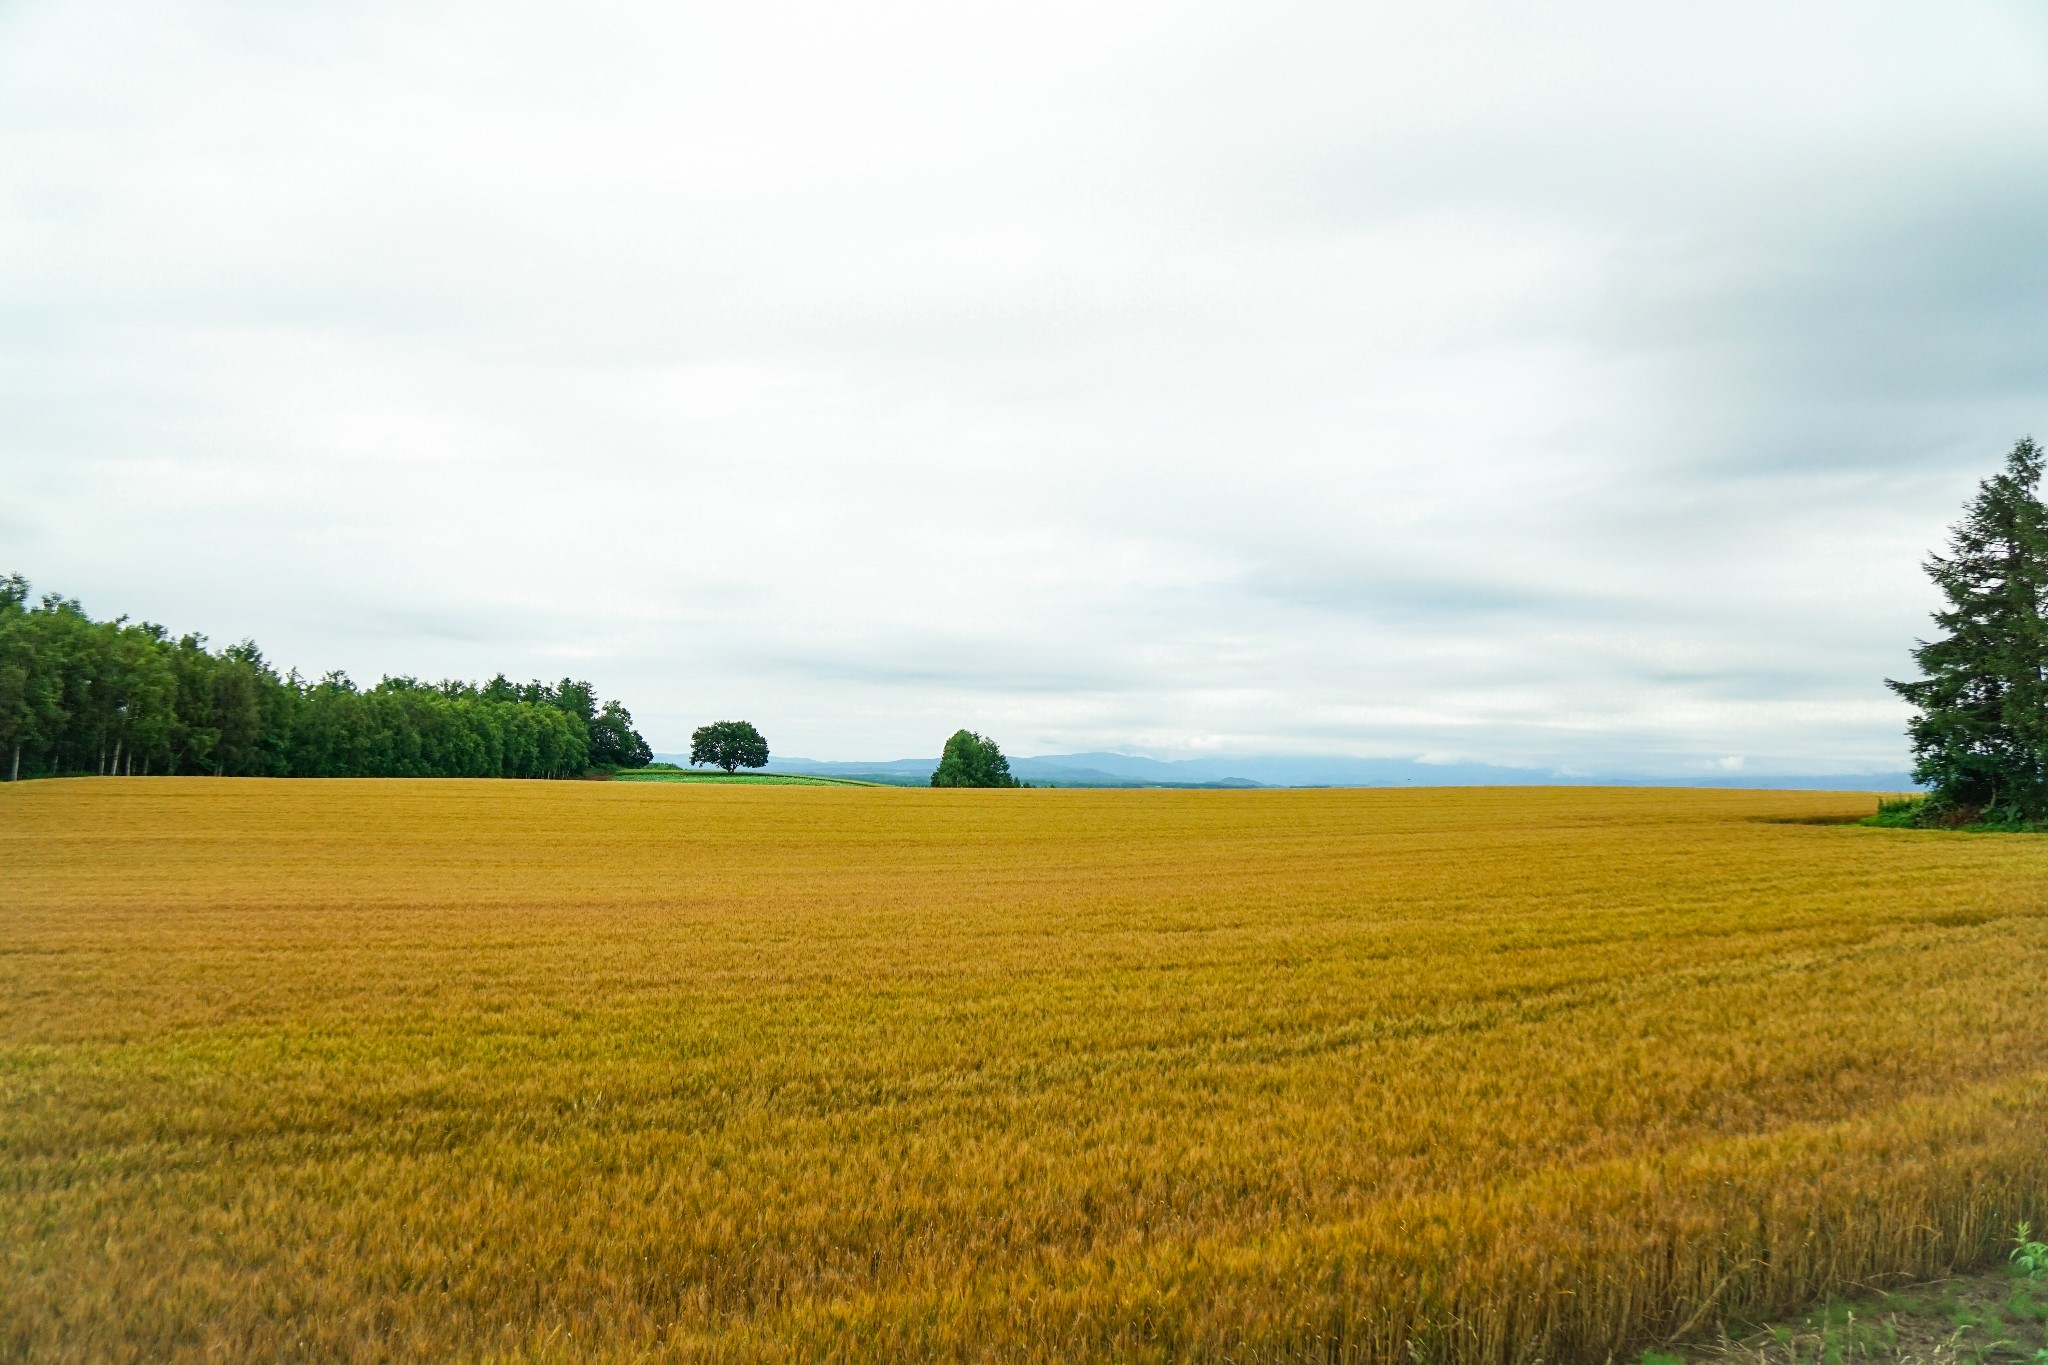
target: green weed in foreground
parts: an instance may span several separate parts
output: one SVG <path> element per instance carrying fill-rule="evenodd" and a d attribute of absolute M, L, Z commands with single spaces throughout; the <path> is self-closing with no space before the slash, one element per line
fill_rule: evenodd
<path fill-rule="evenodd" d="M 1968 808 L 1942 804 L 1927 796 L 1913 795 L 1879 801 L 1878 811 L 1857 823 L 1870 827 L 1899 829 L 1943 830 L 1967 833 L 2007 833 L 2020 834 L 2048 832 L 2048 823 L 2025 819 L 2010 809 L 2002 807 Z"/>
<path fill-rule="evenodd" d="M 1925 798 L 1921 796 L 1908 796 L 1898 798 L 1880 799 L 1876 813 L 1866 818 L 1862 823 L 1868 826 L 1886 828 L 1917 828 L 1917 818 L 1925 804 Z"/>
<path fill-rule="evenodd" d="M 2048 1245 L 2032 1239 L 2030 1224 L 2023 1221 L 2017 1225 L 2014 1249 L 2010 1257 L 2011 1264 L 2029 1280 L 2038 1281 L 2048 1276 Z"/>
<path fill-rule="evenodd" d="M 1730 1327 L 1742 1341 L 1701 1349 L 1698 1359 L 1737 1359 L 1763 1365 L 1845 1364 L 1858 1361 L 1905 1363 L 1931 1361 L 1976 1365 L 2032 1359 L 2048 1365 L 2040 1348 L 2043 1325 L 2048 1323 L 2048 1304 L 2036 1296 L 2037 1284 L 2017 1265 L 1915 1287 L 1848 1298 L 1831 1297 L 1792 1320 L 1753 1330 Z"/>

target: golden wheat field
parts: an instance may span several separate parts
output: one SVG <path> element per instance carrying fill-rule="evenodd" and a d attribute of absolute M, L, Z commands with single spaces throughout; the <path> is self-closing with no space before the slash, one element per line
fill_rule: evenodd
<path fill-rule="evenodd" d="M 1825 822 L 1873 808 L 1861 795 L 1638 790 L 988 791 L 569 783 L 124 779 L 0 786 L 0 1354 L 38 1359 L 1593 1361 L 1889 1272 L 1926 1272 L 1992 1256 L 2014 1220 L 2048 1210 L 2048 840 L 1864 829 Z"/>

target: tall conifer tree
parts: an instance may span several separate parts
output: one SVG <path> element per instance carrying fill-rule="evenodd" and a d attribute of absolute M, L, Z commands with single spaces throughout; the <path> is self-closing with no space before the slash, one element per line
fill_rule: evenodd
<path fill-rule="evenodd" d="M 1912 651 L 1924 678 L 1887 684 L 1920 711 L 1909 725 L 1917 780 L 1931 788 L 1930 816 L 2033 821 L 2048 818 L 2048 601 L 2048 512 L 2038 495 L 2045 457 L 2031 437 L 2014 445 L 2003 472 L 1984 481 L 1951 533 L 1948 556 L 1931 555 L 1925 567 L 1948 603 L 1933 617 L 1943 634 Z"/>

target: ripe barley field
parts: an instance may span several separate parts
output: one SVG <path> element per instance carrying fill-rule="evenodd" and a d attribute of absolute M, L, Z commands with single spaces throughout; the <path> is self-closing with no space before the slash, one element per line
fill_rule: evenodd
<path fill-rule="evenodd" d="M 1641 790 L 995 791 L 681 784 L 123 779 L 0 786 L 0 1356 L 57 1359 L 1588 1361 L 1798 1305 L 1828 1289 L 1982 1262 L 2019 1217 L 2048 1218 L 2048 840 L 1864 829 L 1825 822 L 1870 811 L 1868 795 Z"/>

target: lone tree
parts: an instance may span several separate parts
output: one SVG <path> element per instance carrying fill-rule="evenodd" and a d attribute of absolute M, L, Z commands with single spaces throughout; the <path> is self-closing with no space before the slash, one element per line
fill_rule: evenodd
<path fill-rule="evenodd" d="M 690 760 L 692 765 L 709 765 L 721 767 L 730 775 L 739 767 L 759 768 L 765 766 L 769 758 L 769 748 L 763 736 L 749 721 L 720 721 L 700 727 L 692 733 Z"/>
<path fill-rule="evenodd" d="M 946 741 L 940 763 L 930 779 L 932 787 L 1016 787 L 1022 785 L 1010 772 L 1007 760 L 995 742 L 977 733 L 961 729 Z"/>
<path fill-rule="evenodd" d="M 1930 822 L 2031 822 L 2048 818 L 2048 547 L 2048 512 L 2038 495 L 2045 456 L 2030 437 L 2012 447 L 2003 472 L 1984 481 L 1950 536 L 1949 555 L 1931 555 L 1925 568 L 1949 604 L 1933 616 L 1943 635 L 1912 651 L 1924 678 L 1887 684 L 1920 711 L 1908 727 L 1916 760 L 1914 778 L 1931 789 L 1922 817 Z"/>

